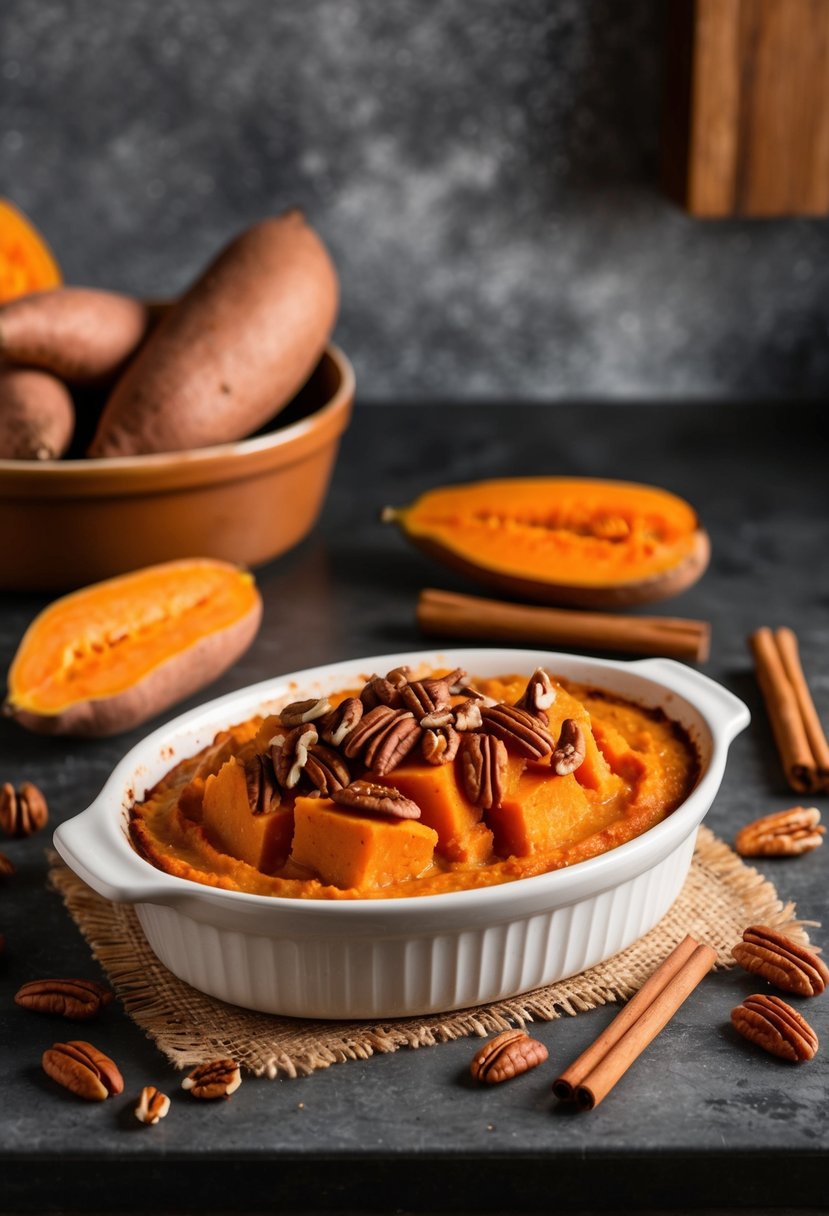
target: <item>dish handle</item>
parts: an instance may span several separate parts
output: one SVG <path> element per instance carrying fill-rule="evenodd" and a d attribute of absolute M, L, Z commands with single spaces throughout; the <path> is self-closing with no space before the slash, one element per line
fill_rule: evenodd
<path fill-rule="evenodd" d="M 76 875 L 97 893 L 112 902 L 133 904 L 143 902 L 169 902 L 169 888 L 163 889 L 154 878 L 154 870 L 130 848 L 124 848 L 123 831 L 120 823 L 101 813 L 100 803 L 96 801 L 84 811 L 57 826 L 53 834 L 53 844 L 62 859 Z"/>
<path fill-rule="evenodd" d="M 707 676 L 684 664 L 672 659 L 657 657 L 630 662 L 629 667 L 638 673 L 658 680 L 682 695 L 705 711 L 723 732 L 728 744 L 750 723 L 750 711 L 743 701 L 723 686 Z"/>

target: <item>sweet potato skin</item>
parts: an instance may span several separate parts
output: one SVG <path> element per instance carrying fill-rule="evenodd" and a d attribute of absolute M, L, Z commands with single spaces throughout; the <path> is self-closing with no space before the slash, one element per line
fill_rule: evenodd
<path fill-rule="evenodd" d="M 150 327 L 151 311 L 143 302 L 118 293 L 94 289 L 66 287 L 23 296 L 0 307 L 0 354 L 7 363 L 43 369 L 72 384 L 86 384 L 115 377 L 139 347 Z"/>
<path fill-rule="evenodd" d="M 116 386 L 104 410 L 88 455 L 102 457 L 183 450 L 237 440 L 256 430 L 286 404 L 306 380 L 324 350 L 335 320 L 338 298 L 337 275 L 325 247 L 299 211 L 257 222 L 228 245 L 182 298 L 166 312 Z"/>
<path fill-rule="evenodd" d="M 50 460 L 59 458 L 67 450 L 73 434 L 75 417 L 72 399 L 65 385 L 51 374 L 38 370 L 5 367 L 0 369 L 0 459 Z"/>

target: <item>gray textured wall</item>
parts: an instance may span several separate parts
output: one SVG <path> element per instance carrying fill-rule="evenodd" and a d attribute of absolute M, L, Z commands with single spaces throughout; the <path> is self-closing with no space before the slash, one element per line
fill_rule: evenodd
<path fill-rule="evenodd" d="M 226 238 L 256 217 L 299 203 L 333 249 L 344 286 L 337 337 L 354 360 L 363 400 L 428 399 L 801 395 L 829 390 L 829 221 L 700 223 L 690 220 L 660 196 L 657 185 L 662 0 L 101 0 L 3 0 L 0 10 L 0 190 L 25 208 L 50 236 L 70 280 L 160 295 L 180 289 Z"/>

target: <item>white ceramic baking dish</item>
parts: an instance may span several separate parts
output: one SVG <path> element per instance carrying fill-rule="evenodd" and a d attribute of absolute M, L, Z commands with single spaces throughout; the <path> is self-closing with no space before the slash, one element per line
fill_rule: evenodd
<path fill-rule="evenodd" d="M 691 668 L 665 658 L 622 663 L 527 649 L 459 649 L 381 656 L 330 665 L 272 679 L 212 701 L 156 730 L 121 761 L 90 808 L 56 829 L 54 843 L 66 863 L 97 892 L 113 901 L 133 903 L 152 950 L 172 972 L 197 988 L 223 1000 L 261 1011 L 311 1018 L 389 1018 L 462 1008 L 524 992 L 576 973 L 603 960 L 632 943 L 658 921 L 677 897 L 689 868 L 698 827 L 721 784 L 729 743 L 749 722 L 748 708 L 728 691 Z M 221 729 L 301 696 L 322 695 L 402 664 L 459 667 L 481 677 L 511 672 L 530 673 L 540 664 L 557 674 L 613 691 L 644 705 L 661 708 L 688 731 L 701 757 L 701 777 L 687 800 L 660 824 L 615 850 L 565 869 L 484 889 L 409 898 L 326 902 L 277 898 L 222 890 L 164 874 L 132 849 L 127 832 L 129 808 L 179 760 L 200 750 Z"/>

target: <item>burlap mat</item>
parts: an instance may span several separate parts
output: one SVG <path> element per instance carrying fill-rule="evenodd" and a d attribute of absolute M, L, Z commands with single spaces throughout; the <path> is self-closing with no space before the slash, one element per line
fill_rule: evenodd
<path fill-rule="evenodd" d="M 329 1065 L 408 1047 L 427 1046 L 469 1035 L 481 1035 L 535 1019 L 548 1020 L 630 997 L 687 932 L 716 948 L 719 968 L 734 965 L 729 952 L 748 924 L 759 923 L 781 927 L 798 941 L 809 941 L 802 923 L 795 920 L 794 904 L 782 904 L 773 885 L 748 866 L 706 828 L 701 828 L 688 878 L 676 902 L 656 927 L 633 945 L 602 964 L 569 979 L 507 1000 L 445 1014 L 375 1023 L 311 1021 L 255 1013 L 205 996 L 171 974 L 153 955 L 131 906 L 111 904 L 91 890 L 55 856 L 51 859 L 50 878 L 111 981 L 126 1010 L 175 1067 L 185 1068 L 211 1058 L 231 1056 L 252 1074 L 269 1077 L 306 1075 Z"/>

